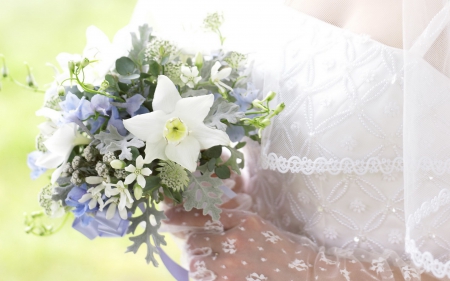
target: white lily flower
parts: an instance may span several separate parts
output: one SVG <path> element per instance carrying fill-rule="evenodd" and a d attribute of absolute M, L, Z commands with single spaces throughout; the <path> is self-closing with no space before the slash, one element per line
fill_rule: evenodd
<path fill-rule="evenodd" d="M 181 79 L 188 87 L 193 88 L 194 88 L 196 84 L 200 81 L 202 77 L 200 75 L 199 77 L 199 72 L 196 66 L 190 67 L 184 66 L 183 64 L 180 69 L 182 74 L 181 75 L 180 77 Z"/>
<path fill-rule="evenodd" d="M 222 66 L 220 62 L 217 61 L 213 66 L 211 69 L 211 81 L 222 91 L 224 91 L 224 87 L 225 88 L 231 91 L 233 90 L 232 88 L 221 81 L 221 80 L 225 79 L 230 75 L 232 70 L 230 67 L 226 67 L 219 71 L 219 68 Z"/>
<path fill-rule="evenodd" d="M 130 47 L 131 38 L 127 27 L 122 29 L 117 32 L 112 43 L 111 43 L 109 39 L 101 30 L 94 26 L 89 26 L 86 32 L 87 43 L 82 55 L 63 53 L 59 54 L 56 59 L 63 70 L 63 73 L 58 76 L 57 81 L 61 82 L 70 77 L 68 62 L 72 61 L 76 62 L 86 58 L 93 62 L 83 69 L 84 75 L 84 83 L 96 86 L 100 86 L 104 79 L 106 74 L 115 67 L 115 61 L 119 58 L 128 54 Z M 64 84 L 68 85 L 75 84 L 67 80 Z M 80 91 L 84 91 L 81 88 Z"/>
<path fill-rule="evenodd" d="M 207 115 L 214 101 L 214 97 L 212 94 L 201 96 L 185 98 L 181 97 L 172 81 L 167 76 L 159 75 L 158 81 L 154 96 L 153 105 L 154 112 L 139 115 L 124 121 L 125 128 L 138 138 L 146 141 L 145 156 L 145 163 L 149 163 L 156 159 L 166 160 L 169 159 L 181 165 L 190 171 L 196 171 L 198 155 L 201 149 L 207 149 L 213 146 L 220 145 L 230 145 L 230 140 L 227 134 L 220 130 L 210 128 L 205 125 L 203 121 Z"/>
<path fill-rule="evenodd" d="M 105 206 L 108 204 L 112 204 L 116 205 L 119 211 L 120 215 L 122 219 L 127 219 L 127 213 L 125 208 L 131 208 L 132 204 L 134 201 L 132 198 L 127 186 L 120 180 L 117 184 L 105 183 L 106 186 L 105 193 L 106 196 L 111 198 L 105 202 Z M 112 207 L 110 206 L 106 214 L 108 219 L 108 211 L 109 213 L 113 212 L 109 210 Z M 115 215 L 115 206 L 114 208 L 114 212 L 110 218 Z M 112 197 L 117 195 L 120 197 Z M 115 188 L 111 188 L 114 186 Z"/>
<path fill-rule="evenodd" d="M 125 184 L 129 184 L 136 180 L 137 178 L 137 182 L 140 186 L 145 187 L 146 183 L 144 176 L 148 176 L 152 174 L 152 171 L 148 168 L 143 168 L 144 162 L 144 160 L 141 155 L 136 158 L 136 166 L 131 165 L 131 164 L 125 168 L 125 170 L 131 173 L 125 179 Z"/>
<path fill-rule="evenodd" d="M 92 141 L 81 134 L 77 129 L 77 125 L 73 123 L 69 123 L 63 125 L 54 132 L 53 135 L 43 142 L 47 150 L 42 156 L 37 159 L 36 164 L 37 166 L 42 167 L 49 169 L 57 168 L 60 164 L 61 165 L 52 175 L 52 183 L 54 183 L 61 173 L 62 168 L 64 163 L 68 160 L 70 154 L 75 146 L 84 144 L 88 144 Z"/>
<path fill-rule="evenodd" d="M 98 203 L 100 210 L 103 209 L 103 208 L 105 204 L 102 199 L 102 195 L 104 195 L 100 192 L 105 189 L 106 185 L 103 183 L 95 187 L 93 187 L 87 190 L 87 193 L 82 196 L 78 201 L 78 202 L 83 203 L 89 200 L 90 200 L 89 205 L 88 203 L 89 209 L 94 209 L 97 205 Z"/>

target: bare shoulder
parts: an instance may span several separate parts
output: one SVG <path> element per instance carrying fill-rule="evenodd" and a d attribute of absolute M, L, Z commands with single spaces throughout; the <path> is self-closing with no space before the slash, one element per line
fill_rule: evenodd
<path fill-rule="evenodd" d="M 286 5 L 303 13 L 308 14 L 321 20 L 351 31 L 370 35 L 373 39 L 381 42 L 387 45 L 400 48 L 402 47 L 402 0 L 287 0 Z"/>

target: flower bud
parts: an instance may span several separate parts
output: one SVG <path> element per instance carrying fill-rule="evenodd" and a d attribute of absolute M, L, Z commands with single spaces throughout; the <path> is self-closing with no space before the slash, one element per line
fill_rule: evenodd
<path fill-rule="evenodd" d="M 35 80 L 33 75 L 30 73 L 29 73 L 26 78 L 26 83 L 27 83 L 29 87 L 37 87 L 37 84 Z"/>
<path fill-rule="evenodd" d="M 260 124 L 262 128 L 263 127 L 264 128 L 270 125 L 271 123 L 271 122 L 269 118 L 266 118 L 262 120 Z"/>
<path fill-rule="evenodd" d="M 4 78 L 8 77 L 9 73 L 9 71 L 7 67 L 5 66 L 7 65 L 3 65 L 2 70 L 2 75 Z"/>
<path fill-rule="evenodd" d="M 136 199 L 137 200 L 141 199 L 143 194 L 143 189 L 140 185 L 136 183 L 134 186 L 134 195 Z"/>
<path fill-rule="evenodd" d="M 104 90 L 108 88 L 109 86 L 109 82 L 106 80 L 104 80 L 101 84 L 100 89 Z"/>
<path fill-rule="evenodd" d="M 89 65 L 90 62 L 89 59 L 85 58 L 80 62 L 80 67 L 83 68 L 84 68 Z"/>
<path fill-rule="evenodd" d="M 73 61 L 69 61 L 68 63 L 68 67 L 70 74 L 73 74 L 75 70 L 75 62 Z"/>
<path fill-rule="evenodd" d="M 115 169 L 124 169 L 126 165 L 127 164 L 123 161 L 118 159 L 115 159 L 110 162 L 111 167 Z"/>
<path fill-rule="evenodd" d="M 92 90 L 95 88 L 94 85 L 90 84 L 84 84 L 85 87 Z"/>
<path fill-rule="evenodd" d="M 203 64 L 203 57 L 201 53 L 199 51 L 195 56 L 194 58 L 195 64 L 199 70 L 202 68 Z"/>
<path fill-rule="evenodd" d="M 285 108 L 285 104 L 284 103 L 280 103 L 282 104 L 279 104 L 276 108 L 273 113 L 276 115 L 277 115 L 282 112 Z"/>
<path fill-rule="evenodd" d="M 263 109 L 264 109 L 266 108 L 262 105 L 260 100 L 257 99 L 252 102 L 253 107 Z"/>
<path fill-rule="evenodd" d="M 265 97 L 264 101 L 270 101 L 274 99 L 276 95 L 276 93 L 272 91 L 271 92 L 270 91 L 266 97 Z"/>
<path fill-rule="evenodd" d="M 60 85 L 59 87 L 58 85 L 57 91 L 59 96 L 64 96 L 65 94 L 65 90 L 64 86 Z"/>

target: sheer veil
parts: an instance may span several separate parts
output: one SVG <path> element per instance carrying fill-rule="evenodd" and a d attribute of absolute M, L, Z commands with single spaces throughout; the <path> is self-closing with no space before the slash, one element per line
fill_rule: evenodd
<path fill-rule="evenodd" d="M 401 76 L 404 100 L 403 111 L 403 163 L 405 211 L 406 233 L 405 242 L 406 252 L 410 254 L 415 265 L 439 278 L 450 277 L 450 0 L 403 0 L 403 49 L 404 67 Z M 204 32 L 201 28 L 202 19 L 209 12 L 223 11 L 226 20 L 222 31 L 227 38 L 225 48 L 252 54 L 263 53 L 268 50 L 274 49 L 279 42 L 288 40 L 292 32 L 286 32 L 290 27 L 289 17 L 275 14 L 280 10 L 273 7 L 283 5 L 283 1 L 205 0 L 186 1 L 170 0 L 139 0 L 130 24 L 149 23 L 159 35 L 176 42 L 191 53 L 216 49 L 220 46 L 216 35 Z M 262 88 L 276 91 L 279 84 L 277 72 L 278 66 L 274 63 L 270 73 L 265 74 Z M 277 57 L 265 57 L 268 64 Z"/>

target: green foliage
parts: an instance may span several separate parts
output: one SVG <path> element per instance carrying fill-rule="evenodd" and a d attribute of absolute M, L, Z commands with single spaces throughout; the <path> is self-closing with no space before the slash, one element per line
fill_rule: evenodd
<path fill-rule="evenodd" d="M 230 151 L 231 155 L 227 161 L 222 165 L 227 166 L 239 175 L 240 175 L 240 171 L 243 167 L 244 169 L 244 157 L 243 153 L 234 148 L 227 146 L 227 149 Z"/>
<path fill-rule="evenodd" d="M 138 65 L 143 65 L 143 64 L 145 57 L 145 52 L 147 45 L 151 39 L 152 28 L 150 27 L 146 24 L 145 24 L 141 26 L 140 26 L 137 33 L 132 32 L 131 34 L 132 40 L 132 49 L 129 54 L 129 57 Z"/>
<path fill-rule="evenodd" d="M 132 74 L 136 71 L 136 65 L 130 58 L 126 57 L 122 57 L 117 60 L 116 61 L 116 71 L 120 74 L 124 76 L 128 76 Z"/>
<path fill-rule="evenodd" d="M 223 121 L 226 121 L 233 124 L 239 122 L 240 118 L 244 117 L 244 113 L 240 111 L 239 106 L 233 103 L 227 101 L 221 97 L 215 100 L 207 116 L 204 121 L 206 125 L 217 128 L 218 129 L 224 131 L 226 130 L 227 126 Z"/>
<path fill-rule="evenodd" d="M 151 262 L 156 268 L 159 264 L 155 258 L 155 254 L 159 253 L 157 247 L 167 244 L 166 243 L 164 236 L 159 234 L 158 230 L 161 225 L 161 221 L 166 218 L 163 211 L 158 211 L 155 204 L 151 200 L 144 198 L 135 201 L 131 209 L 131 213 L 135 214 L 138 207 L 142 209 L 142 214 L 135 217 L 130 218 L 131 225 L 129 226 L 128 233 L 134 234 L 141 223 L 145 223 L 145 229 L 141 234 L 128 238 L 134 243 L 127 248 L 127 252 L 137 253 L 137 252 L 141 245 L 146 244 L 147 248 L 147 252 L 146 259 L 147 263 Z M 151 217 L 155 218 L 152 225 Z M 151 237 L 153 241 L 153 245 L 152 242 Z"/>

